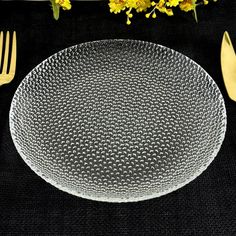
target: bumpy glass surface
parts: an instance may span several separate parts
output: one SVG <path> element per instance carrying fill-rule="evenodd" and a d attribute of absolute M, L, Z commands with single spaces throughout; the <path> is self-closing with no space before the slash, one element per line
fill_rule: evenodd
<path fill-rule="evenodd" d="M 54 55 L 32 70 L 20 85 L 13 99 L 10 114 L 10 125 L 12 137 L 18 151 L 25 161 L 39 176 L 60 189 L 75 195 L 95 200 L 118 202 L 137 201 L 157 197 L 180 188 L 198 176 L 210 163 L 216 155 L 222 143 L 226 128 L 226 114 L 223 98 L 216 84 L 203 69 L 190 59 L 170 49 L 152 43 L 130 40 L 104 40 L 78 45 L 64 50 Z"/>

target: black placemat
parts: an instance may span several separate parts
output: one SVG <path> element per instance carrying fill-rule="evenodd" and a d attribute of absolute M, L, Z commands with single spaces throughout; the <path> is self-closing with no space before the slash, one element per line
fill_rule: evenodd
<path fill-rule="evenodd" d="M 223 33 L 226 29 L 231 33 L 232 41 L 236 44 L 236 1 L 222 0 L 216 4 L 212 4 L 199 10 L 199 24 L 195 23 L 190 14 L 185 15 L 177 13 L 178 17 L 159 16 L 156 20 L 146 19 L 142 16 L 138 15 L 134 18 L 131 26 L 125 26 L 125 15 L 110 15 L 106 2 L 88 2 L 74 3 L 71 11 L 62 12 L 60 20 L 56 22 L 52 19 L 51 10 L 48 2 L 37 3 L 25 2 L 0 2 L 0 30 L 16 30 L 18 39 L 18 51 L 17 74 L 12 84 L 0 87 L 0 235 L 169 235 L 212 235 L 217 236 L 236 235 L 236 104 L 228 99 L 223 83 L 220 68 L 220 46 Z M 228 118 L 227 133 L 222 147 L 217 157 L 206 171 L 199 177 L 185 187 L 163 197 L 136 203 L 116 204 L 96 202 L 76 197 L 58 190 L 47 183 L 30 170 L 17 153 L 10 136 L 8 115 L 11 101 L 17 87 L 27 73 L 39 63 L 52 54 L 66 47 L 83 42 L 109 38 L 127 38 L 144 40 L 162 44 L 183 53 L 193 59 L 209 72 L 220 88 L 225 98 Z"/>

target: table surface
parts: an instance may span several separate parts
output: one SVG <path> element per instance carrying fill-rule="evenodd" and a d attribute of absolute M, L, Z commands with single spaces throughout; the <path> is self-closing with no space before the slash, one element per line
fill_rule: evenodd
<path fill-rule="evenodd" d="M 220 68 L 220 48 L 223 31 L 228 30 L 232 37 L 232 41 L 236 44 L 236 1 L 222 0 L 217 3 L 199 9 L 199 24 L 195 23 L 190 14 L 178 14 L 172 18 L 160 14 L 156 20 L 146 19 L 142 16 L 135 16 L 131 26 L 125 26 L 125 15 L 111 15 L 106 2 L 86 2 L 74 3 L 71 11 L 63 12 L 59 21 L 53 21 L 51 10 L 48 2 L 0 2 L 0 30 L 16 30 L 18 39 L 18 51 L 17 74 L 12 84 L 0 87 L 0 235 L 169 235 L 211 235 L 218 236 L 236 235 L 236 104 L 228 99 L 224 86 Z M 59 190 L 47 183 L 39 177 L 26 165 L 17 152 L 10 136 L 8 115 L 11 101 L 16 88 L 29 71 L 42 61 L 52 54 L 66 47 L 83 42 L 110 38 L 127 38 L 144 40 L 161 44 L 174 49 L 190 57 L 202 66 L 213 78 L 218 85 L 225 99 L 228 118 L 227 132 L 225 140 L 219 153 L 213 162 L 203 174 L 186 186 L 172 193 L 155 199 L 134 203 L 119 204 L 91 201 L 73 196 Z"/>

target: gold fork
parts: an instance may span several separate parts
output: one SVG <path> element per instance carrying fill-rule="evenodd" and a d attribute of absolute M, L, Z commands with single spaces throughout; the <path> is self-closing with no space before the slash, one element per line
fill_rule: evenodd
<path fill-rule="evenodd" d="M 10 83 L 13 79 L 15 75 L 16 63 L 16 54 L 17 56 L 16 49 L 17 51 L 16 44 L 16 34 L 15 30 L 13 33 L 12 44 L 11 52 L 10 65 L 8 65 L 9 56 L 10 40 L 10 34 L 8 30 L 6 34 L 5 44 L 5 48 L 4 57 L 3 56 L 3 48 L 4 38 L 4 34 L 1 30 L 0 35 L 0 86 L 4 84 L 6 84 Z M 3 61 L 2 72 L 1 69 L 2 59 Z M 8 68 L 9 66 L 9 70 Z"/>

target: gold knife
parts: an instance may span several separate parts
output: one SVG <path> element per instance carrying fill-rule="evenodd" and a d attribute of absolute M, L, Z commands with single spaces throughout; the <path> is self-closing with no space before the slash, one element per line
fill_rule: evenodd
<path fill-rule="evenodd" d="M 221 48 L 221 64 L 222 74 L 224 79 L 224 83 L 228 94 L 230 98 L 234 101 L 236 101 L 236 55 L 228 32 L 226 31 L 223 36 L 223 38 Z"/>

